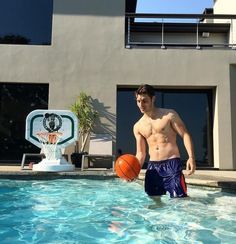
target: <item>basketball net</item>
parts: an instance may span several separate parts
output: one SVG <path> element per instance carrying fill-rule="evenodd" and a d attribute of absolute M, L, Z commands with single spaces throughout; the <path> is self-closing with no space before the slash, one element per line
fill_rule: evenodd
<path fill-rule="evenodd" d="M 39 132 L 36 134 L 39 141 L 42 145 L 43 153 L 44 153 L 47 160 L 56 160 L 61 158 L 61 150 L 58 146 L 58 142 L 59 142 L 63 133 L 59 132 Z"/>

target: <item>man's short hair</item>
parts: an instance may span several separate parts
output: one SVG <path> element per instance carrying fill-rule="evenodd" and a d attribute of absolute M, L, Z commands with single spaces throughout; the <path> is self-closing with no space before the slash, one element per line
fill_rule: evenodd
<path fill-rule="evenodd" d="M 154 95 L 155 97 L 155 89 L 150 85 L 146 84 L 142 84 L 135 92 L 135 94 L 136 96 L 141 95 L 148 95 L 151 99 Z"/>

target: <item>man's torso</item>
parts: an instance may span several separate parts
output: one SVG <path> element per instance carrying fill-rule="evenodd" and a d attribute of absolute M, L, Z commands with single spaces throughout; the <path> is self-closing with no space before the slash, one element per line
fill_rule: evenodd
<path fill-rule="evenodd" d="M 171 124 L 173 115 L 172 110 L 164 109 L 158 109 L 159 113 L 153 118 L 150 118 L 144 115 L 138 122 L 139 133 L 146 139 L 149 149 L 150 160 L 154 161 L 158 161 L 167 159 L 172 158 L 179 157 L 179 152 L 178 147 L 176 143 L 176 133 L 173 128 Z"/>

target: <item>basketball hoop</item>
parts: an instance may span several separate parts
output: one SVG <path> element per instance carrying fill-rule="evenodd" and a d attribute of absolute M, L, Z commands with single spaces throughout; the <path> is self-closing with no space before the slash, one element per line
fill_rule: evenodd
<path fill-rule="evenodd" d="M 77 141 L 78 133 L 78 119 L 76 115 L 71 111 L 67 110 L 59 110 L 37 109 L 32 111 L 28 114 L 26 118 L 25 139 L 41 149 L 40 153 L 45 155 L 46 157 L 42 159 L 39 163 L 32 165 L 32 171 L 52 172 L 74 171 L 75 166 L 68 162 L 66 158 L 63 155 L 65 151 L 66 147 Z M 24 162 L 21 164 L 24 165 Z"/>
<path fill-rule="evenodd" d="M 39 132 L 37 133 L 36 134 L 38 139 L 42 146 L 43 152 L 45 155 L 47 160 L 56 160 L 61 157 L 61 150 L 57 145 L 61 138 L 63 134 L 64 133 L 58 132 Z"/>

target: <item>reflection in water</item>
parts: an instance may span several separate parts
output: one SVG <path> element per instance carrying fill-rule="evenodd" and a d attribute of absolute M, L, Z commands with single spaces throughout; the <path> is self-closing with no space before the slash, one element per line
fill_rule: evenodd
<path fill-rule="evenodd" d="M 119 236 L 121 237 L 125 235 L 125 234 L 121 227 L 122 223 L 118 221 L 111 221 L 111 223 L 109 225 L 108 230 L 111 232 L 115 233 Z"/>
<path fill-rule="evenodd" d="M 124 226 L 122 230 L 122 222 L 117 220 L 112 220 L 110 224 L 109 222 L 108 229 L 109 231 L 113 233 L 115 233 L 120 237 L 124 236 L 125 235 L 125 231 Z M 127 209 L 123 207 L 119 206 L 115 206 L 117 207 L 112 207 L 111 215 L 115 218 L 113 219 L 120 219 L 118 220 L 125 218 L 124 212 L 128 210 Z"/>
<path fill-rule="evenodd" d="M 166 204 L 162 201 L 160 196 L 151 196 L 153 197 L 149 197 L 153 200 L 152 204 L 150 204 L 146 207 L 149 209 L 153 209 L 152 210 L 164 207 Z"/>

